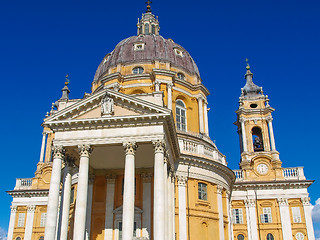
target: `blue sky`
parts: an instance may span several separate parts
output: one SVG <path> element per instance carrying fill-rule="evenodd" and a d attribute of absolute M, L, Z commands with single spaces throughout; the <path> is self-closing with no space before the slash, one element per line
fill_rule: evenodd
<path fill-rule="evenodd" d="M 239 161 L 239 145 L 236 126 L 232 125 L 236 118 L 240 88 L 244 86 L 245 58 L 249 58 L 255 84 L 263 87 L 265 94 L 269 95 L 270 105 L 276 109 L 273 115 L 276 144 L 284 167 L 304 166 L 305 174 L 308 179 L 317 180 L 309 189 L 312 205 L 320 197 L 318 139 L 320 132 L 318 125 L 319 114 L 320 19 L 320 2 L 307 0 L 302 3 L 294 0 L 246 1 L 181 1 L 160 0 L 153 3 L 153 12 L 159 16 L 161 34 L 166 38 L 171 38 L 189 51 L 198 65 L 204 85 L 210 90 L 209 105 L 210 136 L 215 140 L 220 151 L 226 155 L 230 168 L 237 169 Z M 2 86 L 2 111 L 0 120 L 2 128 L 0 141 L 2 148 L 0 178 L 0 229 L 7 229 L 9 219 L 11 198 L 4 191 L 13 189 L 17 177 L 33 177 L 39 156 L 42 133 L 41 124 L 46 112 L 50 110 L 51 103 L 60 97 L 65 75 L 70 74 L 70 98 L 81 98 L 85 92 L 90 92 L 91 83 L 97 66 L 106 53 L 111 52 L 116 44 L 122 39 L 136 34 L 136 22 L 145 8 L 144 1 L 103 1 L 99 0 L 87 1 L 2 1 L 0 5 L 0 74 Z M 320 218 L 315 226 L 320 232 Z"/>

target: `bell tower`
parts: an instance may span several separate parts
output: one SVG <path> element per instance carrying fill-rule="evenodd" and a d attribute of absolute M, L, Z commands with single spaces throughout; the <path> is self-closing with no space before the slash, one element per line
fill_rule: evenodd
<path fill-rule="evenodd" d="M 260 180 L 263 174 L 268 172 L 269 177 L 273 177 L 277 178 L 277 168 L 280 172 L 282 162 L 279 159 L 279 153 L 276 149 L 272 123 L 272 113 L 274 110 L 269 104 L 268 96 L 263 94 L 262 88 L 253 83 L 253 75 L 250 69 L 250 67 L 247 60 L 246 72 L 245 76 L 246 82 L 245 86 L 241 90 L 241 95 L 239 99 L 239 107 L 237 111 L 237 120 L 234 125 L 237 125 L 240 139 L 240 145 L 241 157 L 240 168 L 248 172 L 253 171 L 254 174 L 246 174 L 250 179 L 258 177 Z M 272 176 L 269 175 L 273 172 Z"/>

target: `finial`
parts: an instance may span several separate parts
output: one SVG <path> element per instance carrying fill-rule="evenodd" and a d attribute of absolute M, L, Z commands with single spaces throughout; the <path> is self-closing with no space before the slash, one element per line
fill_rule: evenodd
<path fill-rule="evenodd" d="M 67 74 L 65 77 L 65 83 L 66 87 L 70 82 L 68 78 L 70 76 Z"/>
<path fill-rule="evenodd" d="M 249 70 L 250 70 L 249 60 L 250 59 L 246 58 L 246 65 L 247 63 L 246 69 Z"/>
<path fill-rule="evenodd" d="M 146 13 L 151 12 L 152 12 L 150 4 L 153 2 L 149 0 L 146 2 L 145 3 L 147 4 L 147 8 Z"/>

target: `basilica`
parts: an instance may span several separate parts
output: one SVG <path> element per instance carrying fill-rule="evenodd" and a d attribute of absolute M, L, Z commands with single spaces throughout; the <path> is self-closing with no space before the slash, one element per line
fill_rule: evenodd
<path fill-rule="evenodd" d="M 241 155 L 238 171 L 228 168 L 225 153 L 221 153 L 209 136 L 207 97 L 210 93 L 203 83 L 197 66 L 190 54 L 180 45 L 171 39 L 161 37 L 158 18 L 153 14 L 149 4 L 147 10 L 137 22 L 137 34 L 119 42 L 112 52 L 105 55 L 95 73 L 91 93 L 85 93 L 82 99 L 69 99 L 68 78 L 60 96 L 44 120 L 41 151 L 35 174 L 32 178 L 17 178 L 15 188 L 7 192 L 13 198 L 8 233 L 8 240 L 196 240 L 315 240 L 307 188 L 314 182 L 306 179 L 302 167 L 283 168 L 276 146 L 272 122 L 273 109 L 269 104 L 268 96 L 253 81 L 253 76 L 248 63 L 245 70 L 245 86 L 239 90 L 239 106 L 236 112 L 235 124 L 238 128 Z"/>

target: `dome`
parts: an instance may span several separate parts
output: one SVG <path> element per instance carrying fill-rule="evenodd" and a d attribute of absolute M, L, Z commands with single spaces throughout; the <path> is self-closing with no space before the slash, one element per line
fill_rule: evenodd
<path fill-rule="evenodd" d="M 94 80 L 95 82 L 99 81 L 101 77 L 107 73 L 109 68 L 114 67 L 119 64 L 124 64 L 145 63 L 152 62 L 155 60 L 171 63 L 172 66 L 188 72 L 188 73 L 193 74 L 200 76 L 198 68 L 190 54 L 182 47 L 174 42 L 173 40 L 164 38 L 160 35 L 153 34 L 147 35 L 141 34 L 137 36 L 133 36 L 123 40 L 117 44 L 115 48 L 111 53 L 107 54 L 100 64 L 95 74 Z M 136 47 L 137 43 L 142 49 L 137 50 Z"/>

